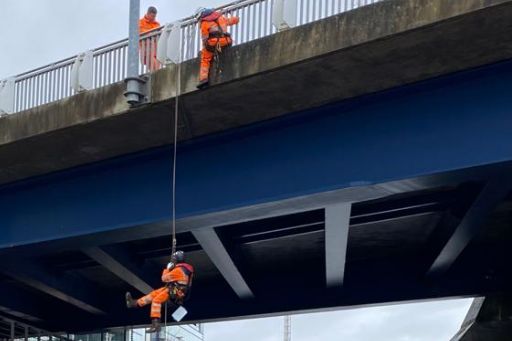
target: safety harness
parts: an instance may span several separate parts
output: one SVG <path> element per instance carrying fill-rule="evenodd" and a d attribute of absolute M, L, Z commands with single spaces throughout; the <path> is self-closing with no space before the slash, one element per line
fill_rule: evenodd
<path fill-rule="evenodd" d="M 175 268 L 180 268 L 185 274 L 188 278 L 187 284 L 183 284 L 176 282 L 168 284 L 169 292 L 170 296 L 175 303 L 182 306 L 184 302 L 190 297 L 191 293 L 192 285 L 194 274 L 188 267 L 183 264 L 177 264 Z"/>
<path fill-rule="evenodd" d="M 214 20 L 214 21 L 217 26 L 218 30 L 217 32 L 209 32 L 208 40 L 212 39 L 216 39 L 216 43 L 214 45 L 206 44 L 205 48 L 209 51 L 213 53 L 220 53 L 222 52 L 222 48 L 220 44 L 220 39 L 227 38 L 231 39 L 231 34 L 227 32 L 225 32 L 219 22 L 218 18 Z"/>

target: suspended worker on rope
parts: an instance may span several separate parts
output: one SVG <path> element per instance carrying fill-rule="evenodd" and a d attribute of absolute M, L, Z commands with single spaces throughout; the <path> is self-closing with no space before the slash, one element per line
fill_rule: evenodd
<path fill-rule="evenodd" d="M 190 294 L 194 272 L 193 266 L 185 262 L 185 255 L 183 251 L 176 251 L 171 255 L 171 260 L 163 271 L 161 279 L 166 285 L 163 287 L 153 291 L 137 300 L 133 299 L 130 292 L 126 292 L 126 304 L 128 308 L 134 308 L 146 306 L 151 303 L 151 311 L 150 315 L 152 320 L 152 326 L 146 331 L 149 333 L 159 332 L 161 328 L 161 306 L 169 300 L 174 304 L 181 307 Z"/>
<path fill-rule="evenodd" d="M 200 8 L 196 10 L 196 17 L 200 24 L 201 38 L 203 43 L 203 47 L 201 53 L 201 61 L 198 89 L 206 88 L 209 84 L 209 74 L 211 63 L 214 57 L 222 52 L 222 48 L 231 46 L 233 42 L 231 35 L 227 31 L 228 26 L 239 24 L 239 18 L 234 16 L 232 17 L 226 17 L 220 12 L 212 9 Z"/>

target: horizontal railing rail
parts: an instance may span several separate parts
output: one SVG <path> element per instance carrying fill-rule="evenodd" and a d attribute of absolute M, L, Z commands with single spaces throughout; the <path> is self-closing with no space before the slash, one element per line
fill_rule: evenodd
<path fill-rule="evenodd" d="M 72 86 L 72 68 L 78 56 L 74 56 L 18 75 L 14 79 L 14 112 L 22 111 L 69 97 L 76 93 Z M 240 0 L 217 8 L 226 15 L 240 16 L 240 24 L 228 28 L 234 39 L 234 45 L 243 44 L 250 41 L 274 34 L 277 30 L 272 21 L 275 0 Z M 92 50 L 93 58 L 93 65 L 92 88 L 99 88 L 121 81 L 127 77 L 127 60 L 128 40 L 124 39 Z M 297 0 L 297 25 L 302 25 L 334 15 L 384 0 Z M 181 62 L 197 57 L 201 49 L 201 41 L 197 22 L 194 17 L 189 17 L 179 21 L 181 33 Z M 163 67 L 157 59 L 157 42 L 162 32 L 161 28 L 142 35 L 140 39 L 140 66 L 139 71 L 141 75 L 157 70 Z"/>

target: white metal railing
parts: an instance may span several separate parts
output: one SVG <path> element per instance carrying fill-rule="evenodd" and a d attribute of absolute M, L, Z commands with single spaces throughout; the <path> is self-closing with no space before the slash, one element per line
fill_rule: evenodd
<path fill-rule="evenodd" d="M 19 112 L 68 97 L 78 92 L 71 87 L 71 72 L 76 56 L 20 74 L 15 77 L 14 96 L 14 112 Z M 256 39 L 274 34 L 277 30 L 272 21 L 275 0 L 240 0 L 218 8 L 223 13 L 240 17 L 240 23 L 229 28 L 236 44 L 242 44 Z M 92 88 L 98 88 L 121 81 L 126 78 L 127 68 L 127 61 L 128 39 L 93 49 L 93 73 Z M 300 25 L 308 23 L 357 8 L 379 2 L 384 0 L 287 0 L 296 2 L 296 24 Z M 200 36 L 195 18 L 190 17 L 180 21 L 182 46 L 181 51 L 181 60 L 185 61 L 197 57 L 201 48 Z M 140 74 L 144 74 L 163 67 L 156 59 L 156 48 L 161 29 L 142 35 L 140 42 Z"/>

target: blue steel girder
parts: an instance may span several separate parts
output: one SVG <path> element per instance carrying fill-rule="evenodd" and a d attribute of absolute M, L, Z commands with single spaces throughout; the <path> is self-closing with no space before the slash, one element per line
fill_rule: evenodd
<path fill-rule="evenodd" d="M 386 92 L 372 96 L 313 109 L 283 118 L 185 143 L 178 150 L 177 218 L 181 218 L 335 190 L 431 175 L 482 165 L 490 165 L 512 160 L 512 142 L 510 138 L 512 105 L 509 88 L 512 83 L 512 63 L 503 63 L 484 68 Z M 116 230 L 121 228 L 164 221 L 170 218 L 170 185 L 169 168 L 171 156 L 168 148 L 162 148 L 0 187 L 0 213 L 2 228 L 0 248 Z"/>

